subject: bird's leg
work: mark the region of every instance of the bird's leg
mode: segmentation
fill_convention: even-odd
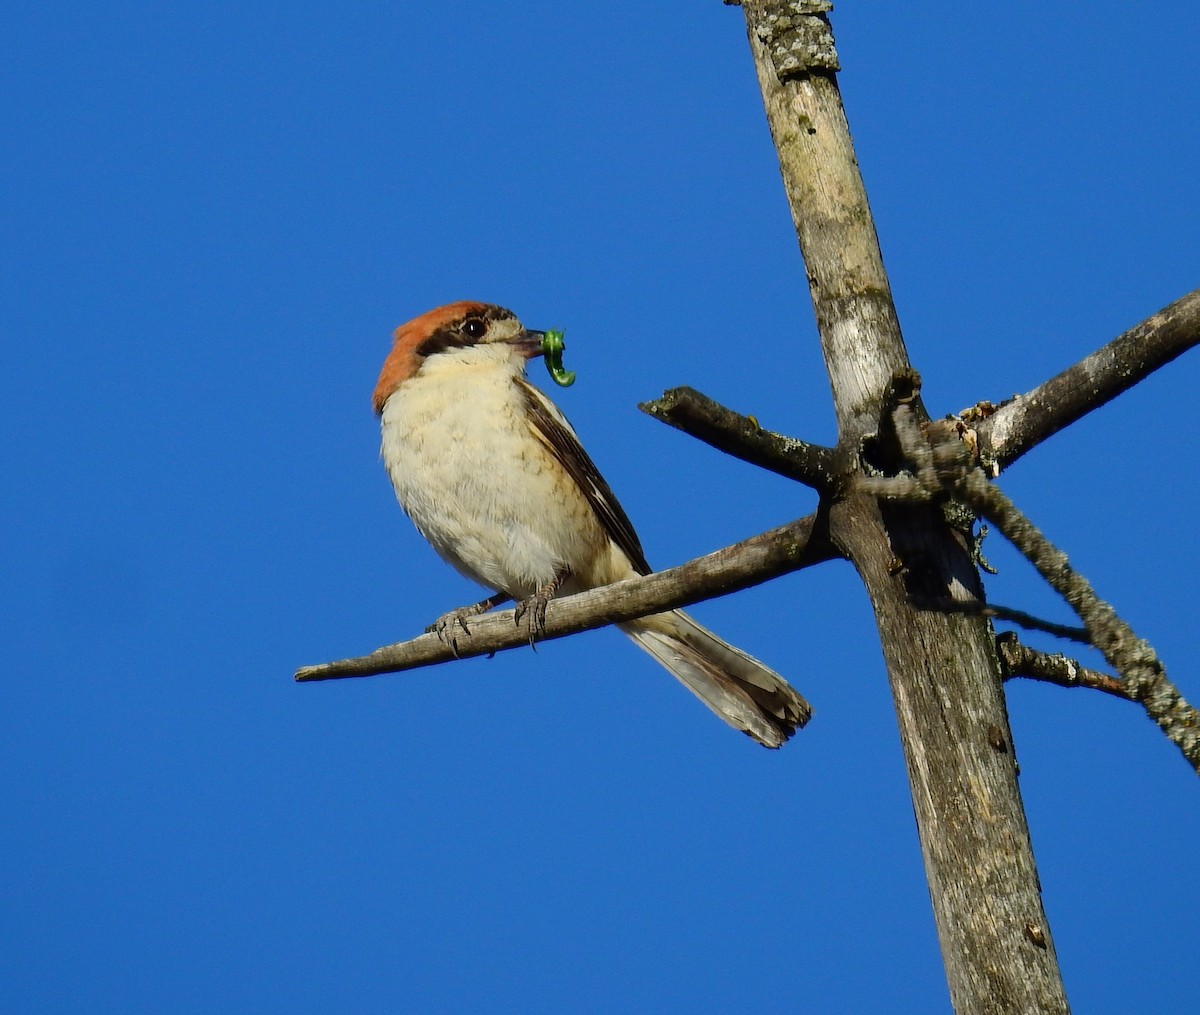
[[[546,608],[548,603],[570,575],[570,568],[565,568],[541,587],[531,596],[517,603],[513,620],[519,625],[526,613],[531,613],[528,625],[530,646],[534,644],[535,640],[544,633]]]
[[[457,628],[461,627],[463,632],[470,635],[467,619],[479,615],[504,603],[513,598],[507,592],[497,592],[492,596],[475,604],[453,610],[443,615],[425,629],[427,633],[436,633],[441,641],[449,644],[457,656]]]

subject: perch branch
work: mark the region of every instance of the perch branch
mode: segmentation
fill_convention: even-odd
[[[723,406],[690,387],[678,387],[667,390],[661,398],[638,405],[642,411],[730,455],[807,485],[822,492],[830,489],[834,481],[834,449],[809,443],[763,429],[753,417],[744,416]]]
[[[692,604],[749,587],[836,556],[824,537],[824,522],[818,515],[811,515],[673,568],[549,602],[545,620],[544,639],[553,639]],[[425,634],[411,640],[386,646],[367,655],[301,668],[295,674],[296,681],[304,682],[402,671],[451,660],[489,654],[529,644],[528,631],[515,623],[513,609],[472,619],[469,636],[459,638],[457,651],[434,634]]]
[[[984,461],[995,464],[995,474],[1057,432],[1131,387],[1200,342],[1200,289],[1187,294],[1049,380],[997,408],[975,425]],[[967,410],[964,416],[969,417],[974,410]]]
[[[996,643],[1005,678],[1024,677],[1051,683],[1064,687],[1082,687],[1094,689],[1127,700],[1134,700],[1129,688],[1119,679],[1107,674],[1087,668],[1061,654],[1047,654],[1031,648],[1021,643],[1014,632],[1006,632],[997,636]]]

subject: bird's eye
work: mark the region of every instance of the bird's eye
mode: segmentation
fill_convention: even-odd
[[[468,318],[463,325],[463,332],[470,338],[478,340],[483,337],[487,330],[486,322],[479,318]]]

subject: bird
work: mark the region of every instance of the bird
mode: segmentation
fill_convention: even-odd
[[[528,622],[531,640],[540,632],[549,599],[652,572],[631,522],[560,409],[524,376],[529,362],[541,354],[545,332],[527,329],[510,309],[481,301],[458,301],[428,311],[397,328],[371,399],[381,423],[381,457],[400,505],[432,548],[461,574],[494,593],[481,602],[446,613],[429,627],[455,650],[461,633],[470,636],[469,619],[514,599],[517,623]],[[812,715],[809,703],[776,672],[718,637],[681,611],[668,611],[621,624],[621,630],[662,665],[723,720],[768,748],[779,748]]]

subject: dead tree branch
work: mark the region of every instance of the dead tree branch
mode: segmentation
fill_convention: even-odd
[[[1057,432],[1137,384],[1154,371],[1200,343],[1200,289],[1177,300],[1090,355],[1025,394],[1002,405],[975,426],[984,462],[995,463],[994,475]]]
[[[834,482],[835,449],[809,443],[763,429],[755,418],[738,414],[689,387],[677,387],[666,391],[661,398],[638,405],[642,411],[716,448],[742,460],[802,483],[822,492],[829,490]]]
[[[544,640],[553,639],[689,605],[749,587],[837,556],[826,540],[820,515],[812,515],[691,561],[677,567],[550,602],[546,611]],[[408,641],[386,646],[367,655],[301,668],[295,674],[296,681],[305,682],[397,672],[462,658],[485,655],[530,644],[527,630],[514,621],[514,609],[482,616],[470,622],[470,636],[460,637],[455,650],[435,634],[425,634]]]
[[[1011,622],[1030,630],[1034,630],[1068,640],[1090,645],[1091,641],[1087,631],[1083,628],[1064,625],[1044,620],[1026,612],[996,604],[946,598],[936,599],[913,598],[914,605],[921,609],[938,610],[945,612],[954,612]],[[913,487],[905,485],[897,488],[911,492]]]
[[[1069,688],[1079,687],[1093,689],[1129,701],[1135,700],[1128,687],[1119,679],[1110,675],[1087,668],[1061,654],[1047,654],[1031,648],[1021,643],[1014,632],[1006,632],[997,636],[996,643],[1004,670],[1005,679],[1023,677],[1042,681]]]
[[[1200,775],[1200,713],[1187,702],[1166,675],[1165,668],[1148,643],[1139,638],[1108,602],[1101,600],[1087,580],[1070,566],[1067,555],[1053,545],[1018,507],[972,461],[953,427],[939,423],[920,428],[908,404],[901,404],[893,412],[896,433],[914,473],[893,478],[867,477],[860,481],[860,488],[902,499],[921,500],[950,497],[963,501],[974,513],[992,523],[1013,544],[1080,617],[1090,641],[1121,676],[1129,698],[1140,703],[1159,728],[1178,747],[1190,765]]]
[[[847,483],[828,500],[831,539],[854,563],[870,595],[893,696],[933,908],[952,1001],[959,1012],[1067,1012],[1067,1005],[1042,899],[1012,755],[993,746],[1011,739],[993,637],[984,618],[917,611],[908,598],[914,594],[978,597],[978,577],[968,547],[939,511],[925,506],[883,504]],[[879,431],[881,407],[893,376],[910,366],[835,75],[839,65],[823,0],[742,0],[747,33],[805,266],[838,421],[838,451],[848,468],[888,466],[865,454],[867,442]]]
[[[1141,703],[1149,716],[1178,748],[1195,771],[1200,775],[1200,714],[1183,697],[1166,675],[1165,668],[1149,644],[1137,636],[1110,604],[1100,599],[1088,581],[1070,566],[1067,555],[1053,545],[998,487],[988,480],[981,468],[971,467],[954,483],[954,491],[978,514],[994,524],[1074,610],[1086,628],[1093,644],[1120,675],[1132,699]]]

